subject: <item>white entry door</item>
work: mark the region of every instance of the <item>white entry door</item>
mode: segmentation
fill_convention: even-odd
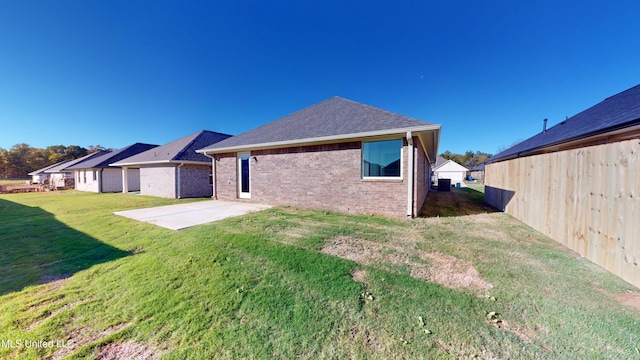
[[[238,156],[238,188],[239,190],[238,197],[248,199],[251,197],[250,192],[250,153],[239,153]]]

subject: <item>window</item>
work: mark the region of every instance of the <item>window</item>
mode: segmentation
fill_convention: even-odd
[[[401,178],[401,165],[402,139],[389,140],[369,142],[363,142],[362,153],[362,171],[363,177],[392,177]]]

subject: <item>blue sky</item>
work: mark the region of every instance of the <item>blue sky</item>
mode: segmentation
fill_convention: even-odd
[[[0,147],[7,148],[22,142],[38,148],[56,144],[121,148],[135,142],[162,144],[203,129],[238,134],[336,95],[433,123],[443,124],[440,152],[475,150],[493,153],[542,130],[542,118],[548,118],[550,126],[640,82],[640,1],[537,1],[532,3],[496,0],[422,1],[85,1],[0,1]]]

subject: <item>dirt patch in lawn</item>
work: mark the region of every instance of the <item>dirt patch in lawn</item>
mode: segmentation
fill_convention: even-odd
[[[88,328],[80,328],[73,329],[67,337],[66,343],[70,345],[66,347],[62,347],[47,359],[54,360],[61,359],[73,353],[77,349],[89,343],[108,336],[121,330],[130,324],[128,323],[122,323],[111,327],[99,332],[95,332]]]
[[[484,280],[470,262],[437,252],[431,253],[420,252],[419,255],[422,259],[428,259],[430,263],[428,274],[429,279],[439,284],[453,288],[468,288],[482,290],[488,290],[494,286]]]
[[[623,305],[635,308],[636,310],[640,311],[640,292],[629,291],[627,293],[617,296],[618,301]]]
[[[491,288],[491,284],[482,279],[480,275],[470,262],[459,259],[455,257],[439,253],[430,253],[419,251],[417,259],[405,251],[412,251],[412,247],[402,248],[356,238],[339,235],[328,241],[322,249],[322,252],[357,262],[364,265],[380,266],[384,267],[384,263],[394,265],[407,265],[409,276],[437,283],[443,286],[453,288],[464,288],[483,292]],[[356,273],[352,276],[356,279]]]
[[[108,344],[102,348],[97,356],[97,360],[110,360],[131,359],[150,360],[159,358],[161,352],[157,350],[133,341],[127,341],[125,342],[117,342]]]

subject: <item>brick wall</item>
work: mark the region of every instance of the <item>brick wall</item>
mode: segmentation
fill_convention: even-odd
[[[176,185],[175,181],[176,177],[175,172],[175,166],[171,165],[167,165],[163,166],[145,166],[140,168],[140,194],[168,198],[176,198]]]
[[[405,142],[403,150],[403,180],[366,180],[361,178],[361,142],[345,143],[253,151],[250,156],[255,156],[256,160],[250,159],[251,181],[251,201],[275,205],[288,205],[358,214],[374,214],[402,218],[407,216],[407,147]],[[217,198],[224,200],[237,200],[237,159],[235,153],[217,154],[216,169]]]
[[[181,185],[180,190],[182,198],[195,197],[212,197],[212,187],[209,183],[209,175],[212,170],[211,164],[204,164],[202,165],[185,165],[180,168]]]

